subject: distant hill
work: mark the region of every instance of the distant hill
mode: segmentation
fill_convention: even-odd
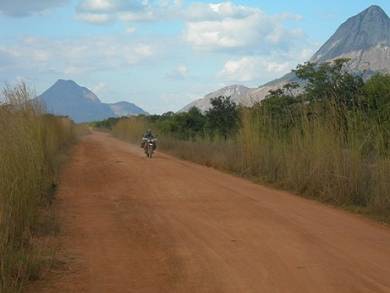
[[[212,98],[215,98],[220,96],[231,97],[232,101],[236,102],[238,104],[246,104],[247,100],[247,96],[251,89],[241,85],[231,85],[233,86],[228,86],[211,93],[210,93],[203,98],[195,101],[191,103],[180,111],[186,111],[190,110],[194,105],[202,111],[206,111],[211,105],[210,102]]]
[[[385,73],[390,73],[390,19],[380,6],[373,5],[357,15],[350,18],[340,26],[333,36],[318,50],[310,60],[310,62],[322,63],[334,60],[340,58],[350,58],[351,60],[348,65],[350,71],[354,73],[360,73],[366,78],[378,72]],[[269,91],[282,87],[286,83],[299,80],[292,72],[279,79],[269,82],[258,88],[243,90],[241,95],[232,97],[232,99],[238,103],[245,105],[250,105],[265,98]],[[217,93],[224,92],[225,88],[219,90],[207,95],[203,98],[195,101],[183,108],[183,111],[187,111],[190,107],[195,106],[204,111],[210,107],[210,99]],[[235,84],[234,88],[246,88]]]
[[[143,109],[132,103],[126,102],[127,101],[123,101],[119,102],[110,104],[107,104],[115,115],[115,116],[119,117],[123,116],[140,115],[142,114],[147,115],[148,113],[143,110]]]
[[[103,103],[100,100],[92,91],[85,87],[80,86],[75,82],[71,80],[58,80],[56,83],[38,97],[37,99],[44,103],[48,112],[59,115],[66,115],[78,123],[96,121],[106,119],[110,117],[129,116],[143,114],[149,114],[134,104],[126,102],[120,102],[111,104]]]

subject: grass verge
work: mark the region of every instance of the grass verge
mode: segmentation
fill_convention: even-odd
[[[44,112],[41,105],[31,99],[33,97],[25,85],[21,84],[13,88],[4,89],[3,94],[5,101],[0,107],[0,231],[0,291],[5,293],[12,292],[20,292],[27,281],[38,277],[40,269],[50,258],[42,250],[39,236],[53,231],[53,216],[50,211],[50,206],[57,181],[59,167],[66,149],[75,139],[75,134],[73,122],[66,118],[49,115]]]

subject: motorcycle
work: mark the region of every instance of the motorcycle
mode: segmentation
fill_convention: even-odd
[[[144,145],[144,149],[145,153],[148,158],[152,158],[155,148],[156,150],[156,145],[157,139],[155,138],[145,138],[143,139]]]

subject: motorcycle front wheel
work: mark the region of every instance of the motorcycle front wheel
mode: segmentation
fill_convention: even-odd
[[[153,153],[153,147],[149,145],[148,148],[147,154],[148,158],[150,158],[151,160]]]

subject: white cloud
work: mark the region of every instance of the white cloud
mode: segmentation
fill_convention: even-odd
[[[259,84],[277,78],[279,78],[293,69],[300,63],[306,62],[315,50],[309,48],[301,51],[293,50],[285,54],[276,54],[252,56],[245,56],[240,58],[227,60],[217,76],[217,77],[225,82],[229,83],[246,82]]]
[[[81,2],[80,7],[79,5],[80,10],[90,11],[97,12],[101,12],[101,11],[105,12],[107,11],[116,9],[119,4],[117,1],[103,0],[86,0],[88,1]]]
[[[134,27],[128,27],[126,30],[127,33],[131,34],[135,32],[136,32],[136,28]]]
[[[244,57],[239,59],[230,60],[226,62],[223,68],[219,73],[220,78],[230,82],[247,82],[261,79],[265,76],[271,76],[269,75],[280,76],[288,71],[293,67],[287,62],[283,63],[279,63],[269,60],[263,58],[255,57]]]
[[[92,87],[92,92],[93,92],[98,96],[104,96],[109,90],[109,86],[104,82],[99,82]]]
[[[283,13],[275,15],[268,15],[258,8],[235,4],[231,2],[209,3],[195,3],[184,6],[179,0],[130,0],[126,1],[118,0],[82,0],[77,9],[77,19],[94,24],[103,24],[115,21],[121,21],[127,24],[134,22],[167,20],[180,21],[184,23],[183,40],[196,49],[207,50],[228,50],[238,52],[242,54],[264,52],[277,49],[282,50],[288,49],[306,38],[302,30],[294,28],[287,28],[284,24],[286,20],[299,21],[301,16],[288,13]]]
[[[223,2],[218,4],[195,4],[190,7],[186,14],[187,20],[184,36],[185,40],[195,48],[209,50],[232,49],[237,50],[268,51],[272,48],[276,49],[290,47],[295,41],[305,38],[304,34],[301,30],[295,29],[288,29],[283,26],[283,22],[287,19],[299,20],[299,16],[288,14],[284,14],[272,16],[266,14],[258,8],[253,8],[241,5],[236,5],[230,2]]]
[[[150,1],[146,0],[82,0],[79,9],[94,12],[102,12],[106,13],[109,12],[132,11],[142,11],[146,8],[151,6]]]
[[[47,10],[64,4],[68,2],[68,0],[11,0],[0,0],[0,13],[11,16],[17,17],[21,17],[28,16],[35,13],[39,13]]]
[[[87,13],[77,14],[77,19],[83,21],[93,24],[105,24],[110,22],[114,20],[113,19],[109,14],[105,14]]]
[[[180,80],[184,79],[188,77],[189,71],[188,67],[185,65],[179,65],[172,71],[167,74],[166,77],[170,79]]]
[[[108,22],[102,21],[100,22],[95,20],[106,19],[113,21],[135,22],[142,21],[149,21],[165,19],[170,15],[176,14],[176,13],[181,5],[181,1],[175,0],[162,0],[158,1],[140,0],[129,0],[125,1],[121,0],[82,0],[77,8],[77,19],[94,24],[100,24]]]
[[[236,5],[230,2],[222,2],[220,3],[193,3],[184,13],[186,19],[190,21],[211,21],[222,20],[226,18],[244,18],[252,14],[255,9],[241,5]]]
[[[184,77],[188,75],[188,70],[187,66],[183,65],[181,65],[177,67],[177,71],[180,75]]]
[[[153,45],[144,42],[124,40],[117,38],[101,37],[97,38],[69,39],[53,41],[42,38],[27,38],[8,46],[0,45],[0,71],[6,72],[11,69],[15,71],[20,71],[24,72],[33,70],[38,73],[47,72],[53,72],[67,76],[80,75],[92,72],[99,71],[123,69],[131,65],[137,64],[146,61],[154,56],[154,52]]]
[[[14,59],[18,57],[18,52],[10,48],[6,47],[1,47],[0,45],[0,70],[6,66],[12,64]]]
[[[154,15],[153,11],[145,9],[144,11],[139,11],[135,12],[131,11],[121,12],[117,13],[116,18],[122,21],[127,22],[149,21],[155,20],[156,18],[155,13]]]
[[[144,44],[139,44],[135,46],[133,50],[139,57],[148,57],[152,55],[153,54],[151,46]]]
[[[103,24],[112,21],[120,19],[125,20],[126,17],[130,17],[130,15],[139,16],[147,12],[148,8],[148,1],[136,0],[123,1],[117,0],[82,0],[77,8],[77,19],[88,22],[92,24]]]

